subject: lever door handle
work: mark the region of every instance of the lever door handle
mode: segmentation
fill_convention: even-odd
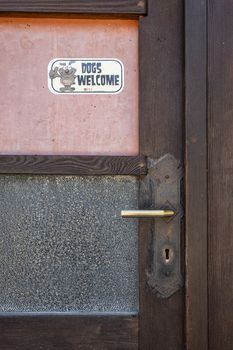
[[[171,296],[181,288],[183,284],[183,280],[181,272],[181,240],[180,235],[183,222],[183,210],[181,202],[181,191],[183,172],[181,165],[172,155],[167,154],[158,159],[147,158],[148,163],[148,171],[146,176],[140,178],[140,183],[138,195],[138,200],[139,208],[149,210],[133,210],[133,208],[125,207],[132,210],[122,210],[121,213],[122,218],[148,218],[140,223],[139,234],[139,243],[143,258],[143,264],[141,285],[144,289],[146,284],[146,293],[154,292],[158,297],[167,298]]]
[[[175,212],[172,210],[122,210],[121,213],[121,217],[124,218],[159,218],[170,217],[175,215]]]

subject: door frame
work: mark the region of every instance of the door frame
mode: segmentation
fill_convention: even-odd
[[[166,154],[172,154],[181,165],[184,160],[184,70],[184,42],[183,38],[184,28],[183,12],[184,5],[182,0],[169,1],[155,0],[104,0],[72,1],[40,0],[35,3],[30,1],[10,0],[0,5],[1,16],[9,13],[30,15],[30,13],[48,13],[54,16],[71,16],[75,14],[87,16],[94,16],[124,18],[139,18],[140,116],[140,157],[72,156],[0,156],[0,173],[43,174],[115,175],[132,175],[145,176],[147,171],[146,156],[155,161]],[[18,316],[0,318],[0,325],[2,330],[6,335],[10,328],[10,336],[15,338],[15,345],[23,335],[30,338],[30,344],[38,345],[36,335],[42,340],[48,330],[49,339],[58,338],[62,345],[62,349],[70,349],[70,344],[65,342],[70,336],[73,341],[72,345],[78,348],[85,345],[85,339],[92,337],[93,343],[99,343],[116,345],[124,339],[124,349],[138,349],[138,326],[139,328],[139,346],[141,350],[152,349],[165,349],[181,350],[185,348],[184,319],[185,310],[184,299],[184,289],[181,289],[169,298],[158,298],[148,287],[146,280],[146,274],[151,257],[150,249],[151,245],[151,221],[140,220],[139,231],[140,283],[140,310],[139,317],[105,316],[85,317],[68,316],[56,316],[42,315],[38,318],[25,316],[24,322],[20,322]],[[186,242],[186,248],[188,253],[193,235],[193,223],[187,221],[186,226],[189,236]],[[186,162],[188,155],[192,158],[192,168],[196,163],[197,159],[190,148],[186,149]],[[186,186],[193,184],[194,180],[190,178],[191,167],[189,164],[186,174]],[[189,194],[186,204],[186,209],[191,218],[191,200]],[[71,334],[79,334],[82,339],[78,344]],[[188,117],[186,124],[186,133],[188,138],[188,124],[192,117]],[[141,191],[140,198],[147,195]],[[184,236],[181,250],[184,251]],[[189,309],[194,306],[187,302]],[[5,350],[10,349],[6,343]]]
[[[186,342],[187,350],[204,350],[208,349],[208,231],[208,227],[207,223],[208,217],[208,150],[207,145],[208,141],[207,134],[207,87],[208,69],[207,62],[208,58],[207,51],[208,34],[207,25],[207,0],[185,0],[185,189],[185,193],[186,200],[185,204],[186,240],[185,244],[186,288]]]

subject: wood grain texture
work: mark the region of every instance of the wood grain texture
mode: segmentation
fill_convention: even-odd
[[[209,270],[209,349],[214,350],[231,350],[233,342],[233,261],[232,257],[233,245],[233,138],[233,29],[232,25],[233,21],[233,2],[226,0],[220,2],[216,0],[208,1],[208,19],[209,45],[208,49],[209,79],[209,93],[208,100],[209,108],[208,112],[209,156],[209,231],[208,235],[209,247],[209,260],[208,262]]]
[[[185,13],[186,32],[185,43],[185,88],[186,100],[185,121],[186,145],[185,154],[186,174],[185,178],[186,194],[185,218],[186,224],[186,341],[188,350],[204,350],[208,349],[208,314],[207,291],[207,178],[207,137],[206,133],[207,125],[206,105],[207,101],[207,44],[206,21],[206,2],[201,0],[186,0]]]
[[[168,153],[172,154],[182,165],[183,147],[182,132],[183,94],[183,2],[179,0],[168,1],[168,0],[159,1],[149,0],[148,5],[148,16],[140,20],[140,130],[140,152],[153,159],[157,159]],[[168,299],[158,298],[147,285],[147,272],[151,263],[152,255],[150,249],[153,236],[153,220],[140,220],[139,239],[140,253],[140,349],[145,350],[183,350],[185,345],[183,332],[184,318],[184,294],[182,289]],[[140,195],[140,208],[147,208],[151,206],[151,199],[141,188]]]
[[[130,316],[65,316],[30,316],[0,317],[0,338],[1,350],[93,350],[134,350],[138,349],[138,318]]]
[[[119,14],[142,15],[146,14],[146,0],[68,0],[64,1],[56,0],[40,0],[36,1],[30,0],[0,0],[0,11],[5,12],[43,12],[66,13],[95,14]]]
[[[46,156],[38,155],[33,156],[11,155],[0,155],[0,174],[54,174],[58,175],[62,174],[67,175],[142,175],[146,174],[146,158],[143,156],[71,156]]]

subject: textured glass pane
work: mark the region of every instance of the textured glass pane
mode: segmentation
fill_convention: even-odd
[[[104,312],[137,311],[138,305],[137,242],[137,221],[121,219],[120,214],[121,209],[137,208],[137,196],[138,186],[136,177],[116,176],[87,177],[75,176],[20,176],[0,176],[0,291],[0,312],[7,311],[39,312],[50,311],[97,311]]]

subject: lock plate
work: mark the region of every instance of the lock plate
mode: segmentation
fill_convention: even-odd
[[[141,209],[145,209],[145,204],[148,209],[157,208],[163,210],[169,209],[175,212],[175,216],[156,219],[151,219],[153,223],[152,226],[151,245],[149,248],[151,257],[147,271],[147,285],[155,292],[158,297],[167,298],[172,295],[183,286],[183,280],[181,272],[181,255],[180,251],[181,241],[181,223],[183,216],[183,209],[181,203],[181,182],[183,175],[182,166],[172,155],[168,154],[158,160],[148,159],[148,175],[141,180],[140,187],[140,191],[143,195],[144,200],[139,202]]]

